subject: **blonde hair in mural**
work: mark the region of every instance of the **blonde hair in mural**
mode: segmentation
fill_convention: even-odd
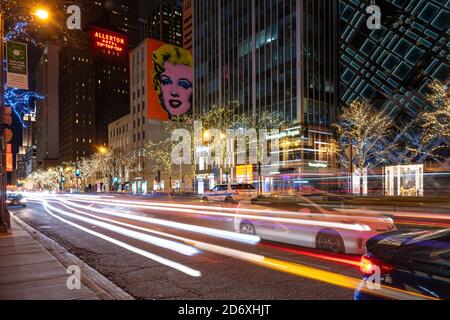
[[[153,56],[153,85],[156,92],[158,96],[161,96],[161,82],[160,78],[165,69],[164,66],[167,61],[175,65],[184,65],[192,67],[192,57],[189,51],[185,49],[171,45],[162,45],[158,50],[154,51]]]

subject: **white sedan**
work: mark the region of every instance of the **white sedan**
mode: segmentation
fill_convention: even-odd
[[[366,241],[378,234],[396,230],[395,224],[391,218],[379,216],[348,215],[324,209],[316,204],[312,204],[309,208],[302,209],[298,212],[276,210],[257,205],[237,208],[234,223],[235,230],[240,233],[258,235],[261,239],[323,250],[336,253],[359,254],[364,254]]]

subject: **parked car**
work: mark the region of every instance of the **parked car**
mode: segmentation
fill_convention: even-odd
[[[7,207],[8,206],[19,206],[26,207],[27,203],[26,198],[21,194],[8,194],[6,198]]]
[[[381,277],[380,284],[440,299],[450,299],[450,229],[399,231],[378,235],[368,241],[366,247],[366,255],[361,258],[361,271],[363,275],[363,280],[368,280],[378,269]],[[363,289],[368,287],[366,282],[362,282],[355,294],[355,300],[376,300],[381,298],[376,295],[376,291],[368,292]]]
[[[213,189],[206,193],[202,196],[202,200],[207,201],[215,201],[236,202],[244,200],[251,200],[257,198],[258,194],[256,188],[251,184],[231,184],[229,185],[216,185]]]
[[[241,206],[236,209],[236,216],[234,220],[234,227],[237,232],[248,234],[258,235],[261,239],[312,248],[336,253],[359,254],[364,254],[367,240],[378,234],[396,230],[395,224],[391,218],[380,216],[374,216],[347,214],[324,208],[314,203],[308,208],[302,208],[299,212],[291,211],[281,211],[264,206],[254,205],[247,208]],[[308,198],[304,201],[311,202]]]

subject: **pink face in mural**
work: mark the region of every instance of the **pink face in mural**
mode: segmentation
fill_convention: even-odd
[[[193,77],[191,67],[186,65],[179,64],[175,65],[170,62],[166,62],[164,66],[165,71],[160,76],[162,99],[166,110],[173,116],[178,116],[186,114],[190,111],[192,102],[193,86]]]

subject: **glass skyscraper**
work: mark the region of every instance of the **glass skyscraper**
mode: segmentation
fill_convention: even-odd
[[[288,122],[296,122],[323,126],[330,125],[335,118],[337,71],[337,42],[335,34],[337,27],[337,2],[325,0],[196,0],[193,1],[195,82],[194,105],[195,113],[205,112],[214,105],[228,105],[236,107],[241,112],[256,116],[263,111],[275,112]]]
[[[337,18],[338,2],[334,0],[193,0],[194,115],[203,114],[216,104],[236,108],[239,113],[257,117],[265,112],[275,114],[291,127],[283,133],[287,136],[281,144],[280,153],[280,168],[273,171],[270,165],[263,167],[259,183],[263,190],[268,191],[279,188],[296,189],[311,187],[312,182],[302,185],[301,179],[309,174],[313,177],[336,166],[336,162],[331,151],[333,147],[331,125],[336,119],[338,68]],[[210,188],[218,181],[224,181],[222,175],[207,168],[198,172],[199,190],[203,190],[203,183]],[[242,175],[243,166],[236,166],[233,178],[235,182],[252,182],[252,177]],[[253,178],[258,176],[258,169],[253,165]]]

